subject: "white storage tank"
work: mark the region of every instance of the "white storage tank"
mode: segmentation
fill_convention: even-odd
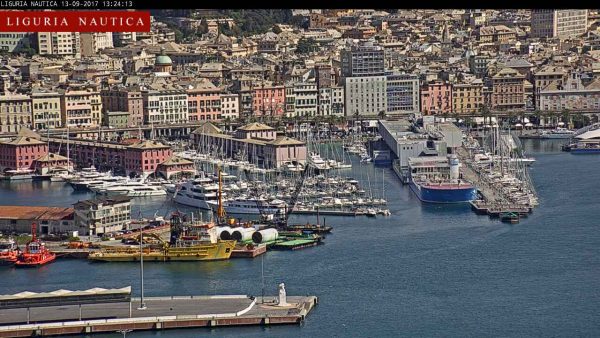
[[[226,226],[222,227],[217,227],[217,237],[222,240],[231,240],[232,229],[230,227]]]
[[[252,239],[252,235],[256,230],[253,228],[248,228],[238,227],[231,230],[231,239],[233,239],[239,242],[246,241]]]
[[[458,159],[456,155],[454,154],[453,154],[449,156],[450,174],[450,178],[453,180],[458,180],[460,176],[459,171],[460,164]]]
[[[266,229],[254,232],[252,235],[252,239],[254,243],[261,243],[273,241],[278,239],[278,232],[277,230],[273,228],[268,228],[270,229]]]

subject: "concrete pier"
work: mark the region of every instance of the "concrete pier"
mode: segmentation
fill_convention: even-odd
[[[138,311],[140,300],[132,297],[131,302],[111,303],[4,309],[0,310],[0,337],[58,336],[108,332],[115,332],[119,330],[161,330],[175,328],[210,327],[244,325],[299,324],[317,303],[317,296],[287,296],[287,306],[278,306],[276,297],[255,298],[243,295],[227,295],[222,296],[148,297],[144,298],[147,309]]]

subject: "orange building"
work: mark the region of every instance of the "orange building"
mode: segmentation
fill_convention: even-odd
[[[260,116],[264,115],[268,116],[279,117],[283,116],[285,109],[285,86],[281,85],[281,86],[267,86],[255,88],[252,93],[252,100],[253,114],[256,116]]]
[[[188,117],[190,121],[202,121],[206,120],[211,121],[217,121],[222,119],[221,106],[221,89],[215,86],[208,79],[203,79],[203,81],[197,82],[191,85],[187,91],[188,107]]]

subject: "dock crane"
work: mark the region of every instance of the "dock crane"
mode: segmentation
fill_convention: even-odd
[[[279,222],[283,225],[287,227],[288,223],[289,217],[293,211],[297,202],[303,186],[309,166],[305,164],[303,169],[300,173],[300,176],[296,184],[294,191],[282,220]]]

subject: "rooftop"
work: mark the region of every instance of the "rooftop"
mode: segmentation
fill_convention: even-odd
[[[75,205],[89,206],[110,205],[111,205],[130,202],[131,198],[127,196],[114,196],[110,197],[107,197],[91,199],[77,202]]]
[[[74,208],[56,207],[28,206],[5,206],[0,206],[0,219],[29,220],[66,220],[73,219]]]

